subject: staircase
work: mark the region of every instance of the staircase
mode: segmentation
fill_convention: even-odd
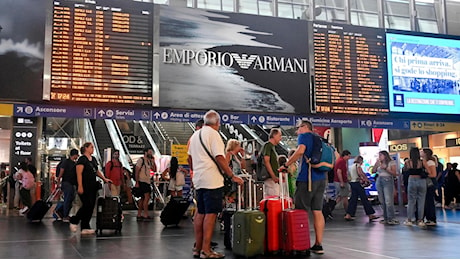
[[[157,123],[159,127],[166,139],[168,139],[173,140],[173,144],[187,144],[188,141],[191,136],[194,132],[188,124],[189,123],[169,122],[157,122]]]

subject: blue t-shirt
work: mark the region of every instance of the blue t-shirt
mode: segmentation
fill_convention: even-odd
[[[298,136],[298,145],[305,145],[306,147],[304,154],[301,159],[301,165],[299,173],[297,179],[297,181],[302,182],[308,182],[308,176],[309,166],[307,162],[306,164],[305,156],[309,158],[311,157],[313,148],[313,133],[303,133]],[[312,181],[325,180],[326,178],[326,172],[323,172],[318,170],[314,168],[312,168],[312,174],[311,179]]]

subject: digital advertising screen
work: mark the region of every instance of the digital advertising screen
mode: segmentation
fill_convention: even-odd
[[[314,21],[312,24],[314,60],[314,86],[311,104],[313,113],[329,113],[363,115],[389,115],[386,75],[385,34],[384,29],[355,26]]]
[[[403,34],[399,33],[387,33],[388,76],[390,109],[393,112],[428,113],[445,114],[460,114],[460,39],[452,39],[418,35]]]
[[[44,100],[80,103],[84,102],[113,104],[146,105],[152,106],[153,54],[153,4],[133,1],[109,0],[80,1],[70,0],[55,0],[52,6],[50,62],[50,83],[45,88],[43,95]]]

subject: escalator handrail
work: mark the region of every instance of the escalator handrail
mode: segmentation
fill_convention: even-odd
[[[240,125],[252,138],[253,139],[255,140],[262,146],[265,142],[257,135],[245,124],[240,124]]]
[[[139,120],[139,124],[145,135],[148,141],[154,152],[154,154],[156,158],[160,158],[161,157],[161,153],[158,148],[151,135],[147,128],[144,124],[144,122],[140,121]]]
[[[93,127],[92,126],[90,120],[91,119],[85,119],[86,125],[86,126],[88,129],[88,131],[85,131],[85,140],[88,141],[92,142],[92,143],[94,147],[94,152],[96,156],[95,156],[99,163],[99,165],[101,165],[102,159],[101,154],[99,150]]]
[[[152,124],[155,131],[156,132],[158,132],[161,137],[163,141],[166,141],[166,137],[163,134],[157,123],[154,121],[150,123]]]
[[[120,155],[119,159],[123,166],[124,167],[131,171],[132,171],[131,165],[133,165],[128,149],[122,138],[122,135],[120,130],[118,126],[114,120],[112,119],[108,119],[104,120],[111,139],[114,147],[115,149],[119,150],[120,154]]]

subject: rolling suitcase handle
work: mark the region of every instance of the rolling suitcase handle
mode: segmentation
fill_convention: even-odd
[[[51,201],[61,190],[61,188],[57,187],[49,196],[45,201],[47,203]]]
[[[288,178],[288,173],[280,171],[279,173],[280,197],[280,198],[282,201],[281,206],[282,204],[282,211],[286,210],[285,209],[285,207],[284,200],[288,201],[288,208],[292,208],[292,200],[289,199],[288,190],[289,190]]]
[[[251,175],[247,174],[241,174],[240,177],[249,179],[248,180],[248,202],[247,209],[255,209],[255,203],[256,197],[254,193],[253,195],[253,191],[255,194],[255,189],[252,189],[252,187],[254,183],[254,181]],[[237,205],[237,210],[240,211],[242,206],[240,205],[242,204],[241,201],[242,196],[241,195],[241,185],[238,185],[237,189],[238,191],[237,198],[238,196]]]

